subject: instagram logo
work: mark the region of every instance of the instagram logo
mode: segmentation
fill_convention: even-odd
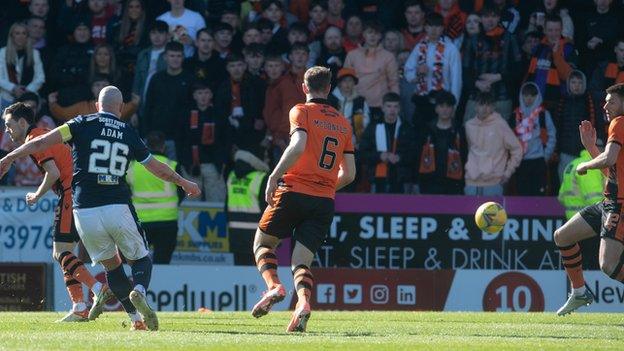
[[[385,304],[388,302],[389,298],[389,290],[387,286],[383,285],[372,285],[370,291],[370,299],[373,304]]]

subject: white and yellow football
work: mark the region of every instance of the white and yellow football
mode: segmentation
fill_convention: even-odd
[[[482,230],[489,233],[496,233],[501,231],[507,220],[507,214],[504,208],[499,204],[495,202],[487,202],[478,207],[475,213],[475,222],[478,227]]]

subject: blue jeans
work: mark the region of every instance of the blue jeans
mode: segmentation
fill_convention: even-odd
[[[503,196],[503,186],[499,184],[500,185],[486,186],[475,186],[465,185],[464,191],[465,195],[480,196]]]

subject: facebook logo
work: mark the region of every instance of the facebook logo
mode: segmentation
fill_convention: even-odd
[[[317,299],[318,304],[334,304],[336,301],[336,288],[334,284],[318,284],[316,293]]]
[[[416,305],[416,287],[413,285],[397,285],[397,305]]]

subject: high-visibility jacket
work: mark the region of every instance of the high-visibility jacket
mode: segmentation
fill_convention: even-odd
[[[228,196],[227,197],[228,219],[228,226],[230,231],[239,229],[246,230],[256,230],[261,213],[261,205],[259,201],[260,190],[262,187],[262,182],[266,175],[266,172],[254,171],[241,178],[237,178],[233,170],[229,175],[227,181]]]
[[[127,173],[127,180],[132,190],[132,200],[138,216],[141,222],[177,221],[178,217],[178,198],[176,185],[172,183],[164,181],[154,175],[137,162],[133,161]],[[169,165],[174,170],[178,163],[161,155],[152,155],[158,160]]]
[[[577,166],[582,162],[588,161],[592,159],[588,151],[583,150],[579,157],[569,163],[565,170],[559,191],[558,199],[561,204],[565,207],[566,217],[568,219],[585,207],[596,203],[603,200],[603,191],[605,179],[603,173],[599,170],[589,170],[586,175],[578,175],[576,171]]]

